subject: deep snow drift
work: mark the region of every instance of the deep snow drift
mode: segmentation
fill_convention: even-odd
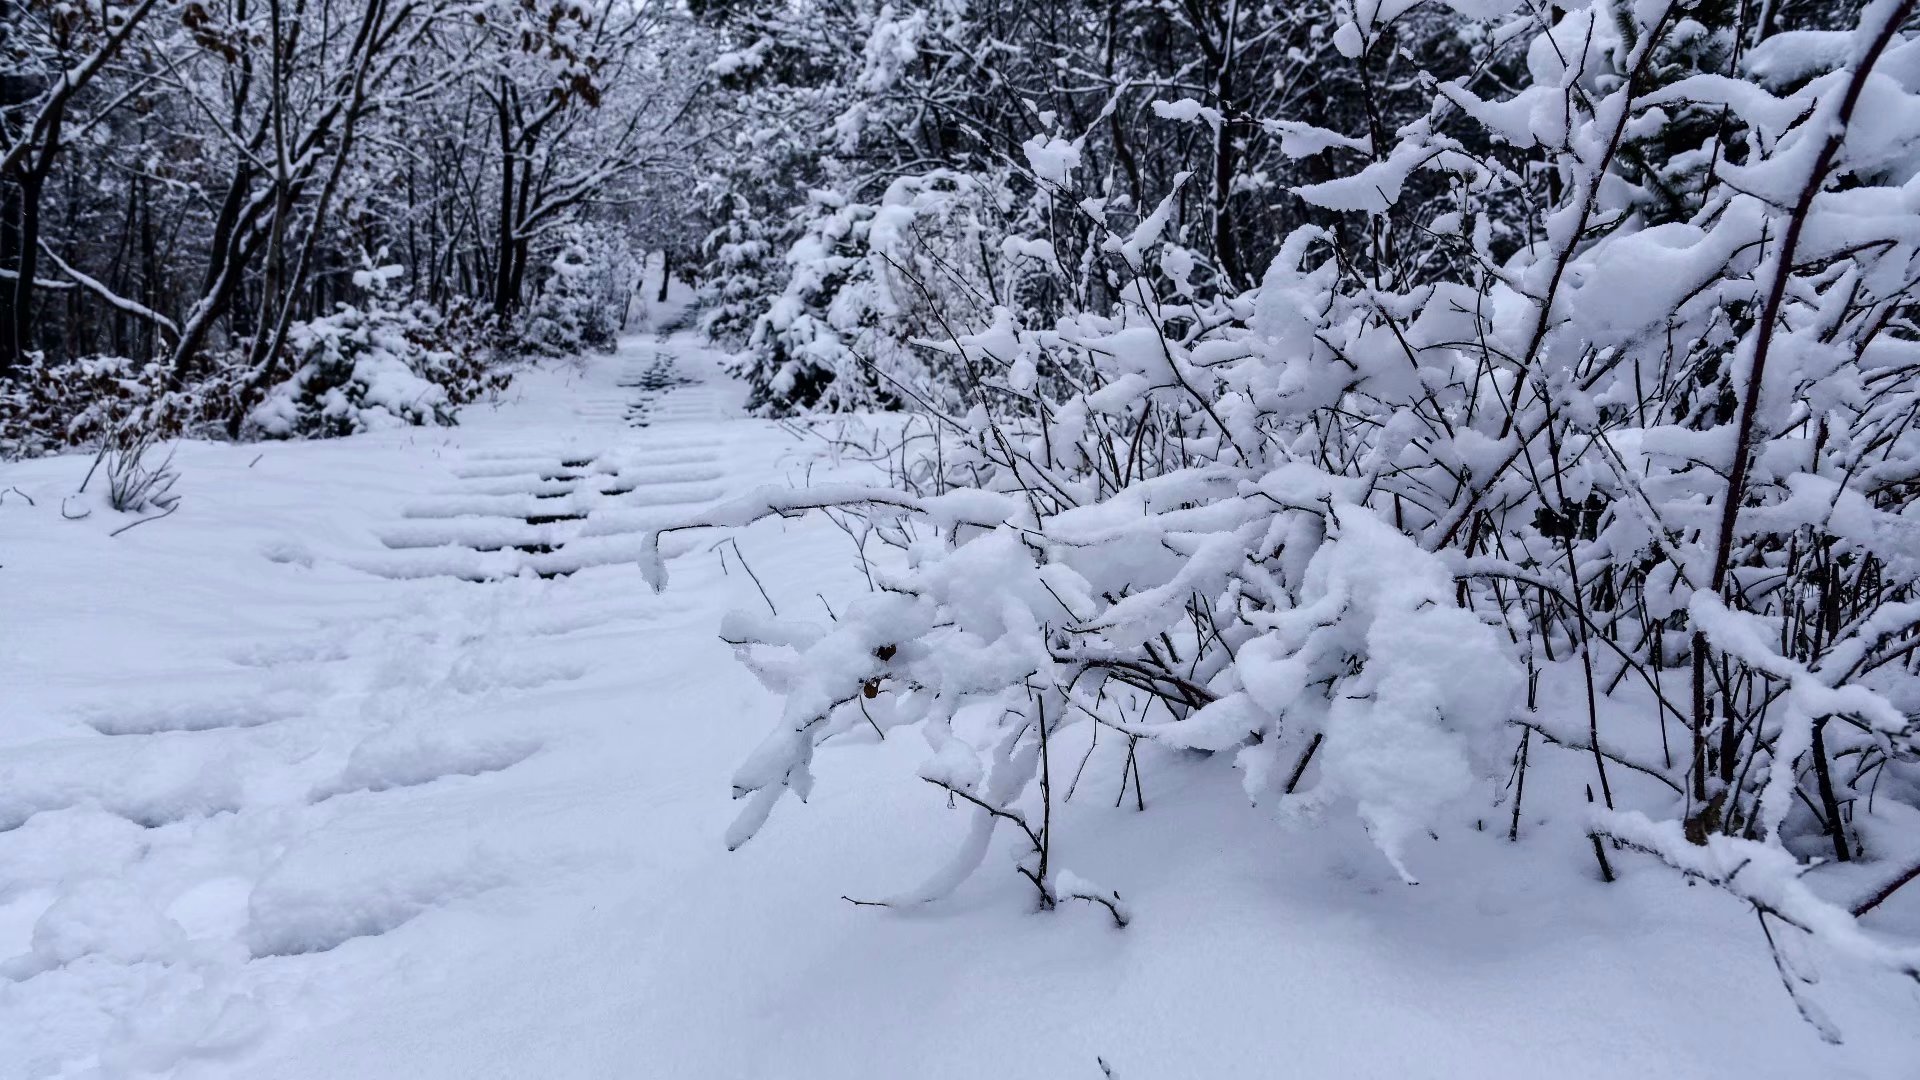
[[[523,374],[500,404],[468,408],[458,429],[387,432],[325,443],[180,447],[179,513],[110,538],[127,520],[75,490],[89,462],[73,456],[0,467],[0,926],[0,1077],[1089,1077],[1228,1077],[1910,1077],[1920,1071],[1920,990],[1826,957],[1807,958],[1848,1041],[1831,1048],[1800,1020],[1743,905],[1624,852],[1616,884],[1597,881],[1575,808],[1533,801],[1517,859],[1491,806],[1486,831],[1416,840],[1424,883],[1406,886],[1346,815],[1296,831],[1230,797],[1226,760],[1143,749],[1144,813],[1117,797],[1125,746],[1096,745],[1055,825],[1073,868],[1124,895],[1135,919],[1124,931],[1084,903],[1035,915],[1029,889],[1000,852],[951,900],[907,913],[854,906],[842,898],[891,894],[941,865],[965,819],[913,773],[927,747],[912,735],[843,739],[809,805],[781,806],[762,838],[727,854],[728,775],[763,736],[775,707],[716,634],[729,609],[824,613],[866,588],[848,537],[820,518],[762,522],[729,541],[701,533],[671,549],[673,587],[655,596],[633,566],[642,531],[755,485],[869,477],[807,431],[740,417],[738,391],[690,338],[631,338],[617,355]],[[1915,921],[1920,895],[1904,895],[1871,919]]]

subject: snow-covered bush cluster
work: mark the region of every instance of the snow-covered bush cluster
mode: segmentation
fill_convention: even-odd
[[[1209,92],[1175,93],[1176,71],[1150,79],[1146,50],[1059,68],[1091,89],[1035,95],[1019,141],[970,128],[1000,159],[968,180],[969,149],[915,174],[1005,196],[967,225],[1031,229],[972,235],[978,277],[948,261],[864,263],[880,213],[828,198],[793,248],[791,281],[766,318],[800,340],[762,336],[774,392],[800,355],[838,379],[883,355],[872,337],[910,289],[927,305],[910,342],[926,375],[903,395],[920,409],[889,486],[766,491],[684,523],[725,527],[808,510],[858,513],[893,556],[872,555],[873,596],[820,622],[739,617],[726,632],[786,708],[733,784],[745,803],[731,841],[752,837],[785,793],[808,796],[814,749],[842,732],[918,727],[933,749],[921,776],[972,807],[976,829],[948,872],[896,901],[942,896],[977,866],[1004,825],[1043,904],[1078,895],[1125,914],[1116,897],[1049,862],[1063,731],[1091,726],[1125,740],[1225,755],[1249,799],[1294,819],[1351,810],[1407,881],[1447,872],[1421,857],[1427,834],[1484,825],[1492,802],[1509,837],[1524,838],[1522,800],[1576,806],[1583,854],[1608,881],[1642,851],[1744,900],[1775,940],[1787,930],[1909,977],[1920,973],[1920,948],[1871,937],[1854,924],[1920,868],[1920,143],[1920,24],[1914,0],[1812,6],[1607,0],[1551,6],[1505,0],[1339,3],[1243,35],[1230,10],[1195,28],[1220,79]],[[944,96],[919,97],[923,131],[980,122],[960,77],[993,20],[962,26],[946,7],[916,15],[888,6],[869,25],[889,78],[946,78]],[[1160,180],[1129,166],[1168,123],[1182,127],[1201,160]],[[1525,783],[1556,752],[1580,771],[1573,791]],[[1265,246],[1248,223],[1258,201],[1289,205]],[[991,272],[1018,257],[1051,279],[1044,289]],[[1824,1026],[1794,963],[1781,976],[1805,1016]],[[1020,185],[999,184],[1021,145]]]
[[[457,305],[447,314],[423,302],[396,304],[383,299],[376,288],[362,306],[343,305],[332,315],[290,324],[283,369],[291,373],[267,389],[247,415],[242,434],[272,438],[337,436],[398,425],[452,424],[456,408],[506,384],[511,370],[497,360],[499,347],[488,321],[469,306]],[[0,386],[0,457],[28,457],[98,443],[117,432],[138,431],[151,438],[223,433],[250,370],[243,355],[225,355],[190,379],[181,379],[163,364],[116,357],[87,357],[55,365],[37,356]]]
[[[421,303],[391,308],[376,298],[365,307],[345,306],[330,316],[294,324],[287,341],[294,354],[289,378],[271,388],[248,416],[249,427],[266,437],[337,436],[391,426],[452,424],[454,407],[504,384],[507,374],[489,362],[489,348],[468,328]]]
[[[226,388],[209,379],[192,394],[176,391],[161,364],[141,364],[123,357],[87,357],[65,364],[49,364],[43,355],[36,355],[15,372],[15,377],[0,383],[0,459],[38,456],[71,446],[94,443],[118,428],[135,427],[156,435],[176,435],[213,411],[209,406]]]

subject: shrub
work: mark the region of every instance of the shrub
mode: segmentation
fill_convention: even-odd
[[[110,356],[85,357],[63,364],[49,364],[38,354],[8,379],[0,382],[0,458],[32,457],[92,443],[122,429],[139,429],[161,437],[185,433],[219,417],[230,390],[230,374],[220,369],[190,388],[180,388],[163,364]]]
[[[969,407],[934,410],[887,454],[893,485],[764,491],[694,514],[678,527],[729,527],[810,510],[860,516],[899,556],[870,563],[875,591],[822,624],[737,616],[723,632],[785,704],[772,732],[736,772],[734,845],[752,838],[784,794],[809,795],[814,751],[840,733],[919,727],[933,750],[919,773],[974,819],[950,868],[890,902],[924,902],[952,891],[1005,828],[1043,908],[1071,895],[1120,906],[1053,860],[1061,742],[1115,733],[1136,786],[1143,742],[1230,759],[1246,797],[1294,819],[1348,807],[1402,878],[1426,873],[1419,837],[1486,825],[1488,803],[1504,799],[1510,840],[1544,801],[1606,881],[1634,851],[1729,893],[1759,920],[1788,994],[1823,1036],[1836,1039],[1780,937],[1920,979],[1920,950],[1864,933],[1854,919],[1916,880],[1910,836],[1920,785],[1920,240],[1913,226],[1920,157],[1908,118],[1920,107],[1914,0],[1886,0],[1843,12],[1859,26],[1764,35],[1751,49],[1721,48],[1742,31],[1729,6],[1595,3],[1540,8],[1493,31],[1462,16],[1486,66],[1513,65],[1514,81],[1408,79],[1434,93],[1428,116],[1363,138],[1280,120],[1293,156],[1319,162],[1319,176],[1291,191],[1318,219],[1286,231],[1257,286],[1190,287],[1194,258],[1179,245],[1185,173],[1127,230],[1100,189],[1074,188],[1080,142],[1036,137],[1028,154],[1047,191],[1099,223],[1101,238],[1070,273],[1105,285],[1038,319],[1005,303],[932,338]],[[838,298],[860,284],[861,219],[847,205],[794,264]],[[1353,62],[1393,52],[1399,5],[1338,5],[1333,46]],[[789,291],[798,311],[838,333],[875,324],[833,320],[836,303]],[[1156,109],[1164,119],[1209,120],[1197,100]],[[1813,874],[1821,863],[1866,863],[1862,873]],[[1008,250],[1039,251],[1039,235],[1007,237]],[[1552,787],[1526,781],[1553,754]],[[645,569],[662,582],[656,536]]]
[[[293,374],[270,390],[248,416],[249,429],[267,437],[331,437],[396,426],[453,424],[455,408],[505,384],[510,376],[496,366],[479,332],[480,319],[462,308],[446,315],[421,302],[391,308],[376,299],[364,308],[344,305],[331,316],[295,324],[287,337],[293,357]]]

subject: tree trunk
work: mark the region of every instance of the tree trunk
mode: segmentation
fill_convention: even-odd
[[[17,190],[16,229],[13,236],[15,278],[9,307],[4,346],[0,346],[0,370],[19,363],[33,350],[33,294],[37,272],[41,201],[45,181],[52,169],[60,140],[64,109],[50,106],[51,113],[45,135],[45,143],[36,154],[30,154],[20,167],[15,182]]]
[[[0,181],[0,268],[19,270],[19,221],[21,202],[19,185]],[[14,335],[15,290],[0,282],[0,376],[9,375],[19,364],[23,354]]]
[[[38,248],[40,228],[40,206],[46,172],[37,162],[35,167],[22,176],[19,183],[18,254],[16,266],[18,276],[13,283],[10,326],[8,331],[9,351],[16,363],[22,361],[33,350],[33,291],[38,268]],[[44,165],[51,165],[51,154],[43,158]]]
[[[512,314],[517,297],[514,291],[513,240],[514,142],[506,79],[501,75],[495,102],[501,153],[501,187],[498,217],[498,252],[495,283],[494,314],[498,329],[504,331]]]

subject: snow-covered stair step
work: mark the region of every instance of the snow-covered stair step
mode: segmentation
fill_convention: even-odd
[[[519,476],[533,476],[544,479],[579,479],[590,475],[595,471],[605,471],[595,458],[562,458],[484,461],[455,467],[453,473],[457,479],[494,479]]]
[[[631,489],[671,484],[719,480],[726,476],[726,470],[710,458],[640,464],[621,468],[613,474],[615,486]]]
[[[690,438],[678,438],[641,436],[639,440],[620,452],[623,457],[638,453],[709,451],[714,452],[724,449],[726,444],[722,440],[712,437]]]
[[[624,532],[614,535],[578,537],[550,552],[524,552],[510,547],[486,552],[463,546],[399,549],[353,560],[351,564],[368,573],[395,579],[450,577],[476,582],[486,582],[531,574],[546,578],[564,577],[588,568],[620,564],[637,564],[645,553],[642,537],[638,532]],[[690,550],[695,540],[671,535],[662,542],[662,555],[676,556]]]
[[[673,508],[691,504],[683,499],[629,507],[603,507],[580,516],[569,516],[536,524],[523,518],[475,516],[408,520],[382,529],[377,534],[385,547],[396,550],[451,547],[463,547],[486,553],[510,548],[530,553],[545,553],[559,550],[585,537],[621,535],[648,531],[672,523],[679,515]]]
[[[402,509],[403,519],[496,518],[524,520],[534,525],[586,515],[599,508],[700,504],[724,497],[727,489],[713,482],[723,478],[724,471],[716,467],[668,466],[655,469],[635,468],[627,477],[615,476],[604,491],[576,491],[547,496],[518,492],[500,493],[458,493],[426,498]]]
[[[525,550],[550,550],[566,538],[553,524],[532,524],[522,518],[504,517],[458,517],[427,519],[403,522],[380,530],[378,536],[386,547],[397,550],[457,546],[484,552],[510,548]]]
[[[612,476],[583,480],[562,479],[556,480],[543,480],[535,476],[513,476],[460,482],[459,493],[465,495],[529,495],[548,497],[572,494],[579,491],[594,490],[594,484],[609,485],[613,482]]]
[[[718,484],[689,481],[677,483],[658,482],[634,488],[603,505],[606,512],[642,507],[687,506],[699,505],[725,498],[729,490]]]
[[[466,452],[463,456],[466,461],[478,463],[565,460],[587,462],[602,456],[609,450],[605,444],[574,446],[567,445],[558,450],[550,443],[546,445],[483,448]]]
[[[718,446],[693,446],[656,448],[650,445],[642,445],[608,458],[614,467],[614,475],[619,478],[628,468],[679,465],[696,465],[716,462],[722,457]]]
[[[568,515],[583,515],[593,503],[586,494],[575,492],[550,496],[541,496],[523,492],[498,494],[484,493],[442,495],[421,500],[404,508],[401,513],[404,518],[457,518],[461,517],[552,518]]]

